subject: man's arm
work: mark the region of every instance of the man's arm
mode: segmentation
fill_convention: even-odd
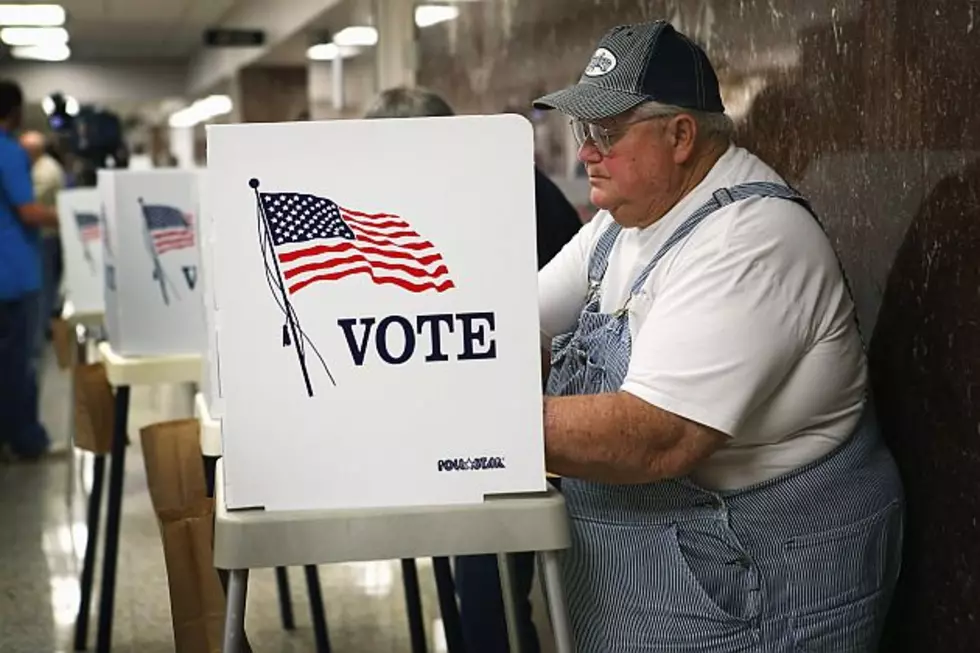
[[[24,204],[17,207],[18,218],[26,225],[32,227],[57,227],[59,223],[57,211],[53,208],[33,202],[32,203]]]
[[[729,437],[718,431],[668,412],[626,392],[562,397],[544,397],[544,423],[546,462],[549,473],[599,482],[626,484],[646,483],[685,475],[725,443]]]
[[[53,208],[44,206],[36,201],[30,170],[30,165],[25,152],[21,151],[15,155],[0,157],[0,182],[3,186],[2,192],[7,202],[16,212],[18,218],[26,225],[30,227],[57,227],[58,223],[57,211]]]

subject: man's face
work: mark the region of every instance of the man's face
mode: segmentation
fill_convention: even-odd
[[[661,117],[637,121],[627,114],[596,123],[610,134],[609,147],[605,148],[589,139],[579,148],[578,157],[585,165],[591,186],[590,199],[595,206],[609,211],[617,222],[626,228],[648,226],[664,215],[676,202],[676,191],[680,183],[680,164],[676,156],[672,126],[673,117]]]
[[[43,136],[39,133],[32,130],[21,135],[20,140],[20,144],[27,153],[32,163],[35,163],[44,153],[45,142]]]

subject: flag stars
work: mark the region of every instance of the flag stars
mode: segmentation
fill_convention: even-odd
[[[316,239],[342,238],[350,240],[356,239],[354,234],[343,220],[341,210],[329,199],[293,193],[261,194],[261,201],[266,210],[266,216],[269,221],[274,244],[309,242]]]

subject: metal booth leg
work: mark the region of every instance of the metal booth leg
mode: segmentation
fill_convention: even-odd
[[[540,566],[543,571],[543,579],[547,595],[547,600],[556,646],[556,653],[574,653],[574,647],[559,566],[558,555],[557,551],[546,551],[539,554]]]
[[[286,631],[291,631],[295,629],[295,623],[292,605],[290,590],[288,573],[286,567],[276,567],[275,571],[281,619],[283,627]]]
[[[497,559],[501,585],[501,590],[508,635],[509,653],[520,653],[522,649],[521,645],[520,626],[518,619],[515,594],[516,576],[513,555],[506,553],[498,553]]]
[[[243,653],[249,649],[245,639],[245,614],[248,578],[249,573],[247,569],[229,571],[227,599],[223,643],[223,653]]]
[[[314,632],[317,653],[330,653],[330,647],[320,582],[317,565],[305,565],[304,569],[310,604],[311,616]]]
[[[100,454],[94,457],[93,480],[91,492],[88,500],[87,519],[87,536],[80,582],[80,601],[75,624],[74,651],[84,651],[87,647],[87,637],[91,606],[92,591],[94,583],[94,573],[99,527],[105,466],[105,456]]]
[[[426,653],[427,647],[417,567],[414,558],[401,559],[401,564],[411,644],[411,653]]]
[[[448,653],[465,653],[465,644],[460,617],[455,595],[455,588],[450,563],[448,557],[433,557],[433,569],[437,588],[437,592],[446,640]]]
[[[75,624],[74,650],[83,652],[87,647],[87,638],[91,607],[92,590],[94,582],[95,557],[98,540],[105,466],[105,456],[100,454],[94,456],[93,481],[88,501],[86,525],[87,536],[80,581],[80,601]],[[77,459],[75,452],[76,423],[74,406],[77,389],[75,385],[74,369],[72,369],[72,405],[70,411],[71,440],[69,444],[68,489],[67,498],[69,511],[73,510],[75,491]],[[87,334],[79,324],[73,331],[75,343],[74,354],[74,362],[76,366],[87,364]]]
[[[97,653],[109,653],[111,649],[117,564],[127,440],[127,426],[130,396],[130,386],[121,386],[116,389],[114,426],[109,477],[105,549],[104,553],[99,615],[99,627],[97,637]]]

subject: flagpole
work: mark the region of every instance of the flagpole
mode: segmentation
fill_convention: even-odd
[[[309,398],[314,396],[313,390],[306,363],[305,357],[301,350],[301,343],[299,339],[298,330],[279,265],[271,229],[267,216],[259,195],[259,187],[260,183],[257,178],[251,178],[249,184],[255,194],[257,208],[270,244],[270,252],[276,274],[276,278],[282,298],[283,306],[287,323],[304,379]]]
[[[157,279],[160,285],[161,292],[165,305],[169,305],[169,299],[166,289],[166,282],[162,267],[160,263],[150,231],[146,223],[145,204],[142,197],[137,199],[140,205],[143,216],[143,222],[144,240],[153,260],[154,268],[154,275]]]

